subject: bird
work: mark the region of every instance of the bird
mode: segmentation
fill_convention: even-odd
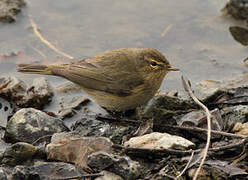
[[[177,71],[180,69],[173,68],[163,54],[154,48],[122,48],[120,49],[108,50],[96,56],[78,61],[64,64],[19,64],[17,72],[36,74],[51,75],[63,77],[81,86],[82,89],[98,104],[105,109],[109,111],[121,112],[133,109],[137,107],[145,105],[156,93],[160,87],[165,75],[170,71]]]

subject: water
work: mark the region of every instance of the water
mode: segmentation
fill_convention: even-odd
[[[8,25],[0,24],[0,54],[23,51],[26,55],[32,57],[26,62],[69,62],[70,60],[56,53],[41,42],[34,34],[30,26],[28,15],[30,14],[38,26],[42,35],[59,49],[69,54],[77,59],[94,56],[106,50],[127,47],[151,47],[160,50],[174,66],[181,69],[187,76],[193,84],[199,81],[208,79],[220,81],[232,78],[246,72],[246,68],[242,64],[244,59],[247,58],[247,48],[236,42],[231,35],[228,29],[231,26],[240,24],[231,19],[222,16],[220,10],[225,6],[226,0],[189,0],[185,1],[179,0],[155,0],[151,1],[147,0],[128,0],[124,1],[108,0],[103,1],[97,0],[75,0],[71,1],[65,0],[33,0],[28,2],[27,6],[19,16],[16,23]],[[0,75],[15,75],[27,81],[33,77],[24,74],[16,73],[15,63],[25,62],[25,58],[10,57],[6,60],[0,62]],[[162,91],[167,91],[173,89],[181,89],[180,73],[176,72],[170,72],[161,87]],[[46,77],[55,85],[59,84],[67,80],[56,77]],[[163,38],[161,35],[166,29],[169,29]]]

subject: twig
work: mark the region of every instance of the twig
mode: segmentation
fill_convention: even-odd
[[[171,25],[167,26],[161,34],[161,37],[165,37],[165,36],[169,31],[172,27],[173,25],[174,24],[169,24]]]
[[[200,164],[193,178],[193,180],[196,180],[199,173],[204,163],[207,156],[207,153],[210,145],[211,133],[211,114],[206,106],[201,103],[194,95],[190,87],[188,79],[183,76],[181,76],[185,91],[187,91],[190,97],[200,106],[201,106],[204,111],[205,111],[207,118],[208,129],[207,134],[207,140],[206,145],[203,151],[202,152],[202,159]]]
[[[107,122],[115,122],[129,124],[139,125],[144,122],[143,121],[137,120],[128,119],[111,117],[107,117],[99,115],[95,115],[97,116],[91,116],[89,117],[95,118],[100,121]],[[206,132],[209,130],[207,129],[196,127],[191,127],[187,126],[187,127],[180,126],[159,124],[160,123],[154,123],[155,126],[158,126],[173,129],[180,129],[189,131],[202,132]],[[229,133],[221,131],[211,130],[212,135],[213,134],[220,135],[228,137],[239,138],[246,138],[246,136],[234,134],[233,133]]]
[[[52,137],[52,135],[46,135],[42,136],[35,140],[32,144],[33,145],[39,141],[40,140],[48,137]]]
[[[66,178],[56,178],[53,180],[67,180],[74,179],[89,178],[93,178],[101,176],[103,176],[103,174],[101,173],[97,173],[95,174],[89,174],[77,176],[74,176]]]
[[[248,144],[248,138],[244,139],[242,141],[235,144],[232,144],[218,147],[214,148],[211,148],[208,150],[216,152],[221,151],[223,151],[229,149],[235,148],[246,144],[247,142]]]
[[[184,151],[182,150],[164,149],[156,149],[138,148],[126,147],[116,144],[112,145],[112,148],[124,150],[123,152],[127,154],[133,154],[142,155],[148,157],[146,156],[162,157],[166,155],[175,155],[180,157],[185,156],[191,155],[192,154],[192,150],[188,150]],[[195,152],[199,152],[202,150],[200,149],[196,150],[195,151]]]
[[[38,54],[44,58],[46,58],[46,55],[44,53],[37,49],[31,46],[30,46],[33,50],[37,52]]]
[[[201,128],[197,127],[192,127],[188,126],[182,127],[184,126],[166,125],[161,125],[161,127],[167,127],[171,129],[179,129],[187,131],[203,132],[207,132],[209,130]],[[211,130],[211,134],[220,135],[228,137],[239,138],[246,138],[246,136],[234,134],[233,133],[229,133],[221,131]],[[154,125],[158,125],[160,124],[156,124]]]
[[[70,56],[70,55],[59,50],[52,44],[41,35],[37,27],[37,26],[31,16],[29,16],[29,19],[34,32],[37,37],[45,44],[50,48],[59,54],[64,56],[70,59],[74,59],[74,57]]]
[[[194,151],[193,150],[190,158],[188,162],[183,170],[176,178],[177,179],[183,175],[188,168],[192,160],[194,155]]]
[[[182,151],[184,150],[163,149],[156,149],[138,148],[126,147],[121,145],[115,144],[111,146],[112,147],[119,150],[123,150],[124,153],[129,154],[133,154],[142,155],[146,157],[148,156],[159,157],[163,157],[169,155],[175,155],[180,157],[185,156],[191,155],[192,154],[192,150],[188,150]],[[239,148],[239,149],[248,142],[248,138],[247,138],[235,144],[232,144],[214,148],[209,148],[209,155],[212,156],[217,152],[224,151],[228,149]],[[194,153],[198,153],[202,151],[202,149],[198,149],[194,150]]]

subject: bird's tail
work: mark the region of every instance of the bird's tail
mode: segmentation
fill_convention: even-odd
[[[25,73],[36,74],[53,75],[52,69],[53,69],[58,66],[54,65],[48,65],[32,64],[18,64],[18,68],[17,71],[20,72]]]

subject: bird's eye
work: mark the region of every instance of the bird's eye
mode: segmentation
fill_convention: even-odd
[[[151,67],[152,65],[153,67],[158,65],[157,64],[156,62],[152,61],[151,63]]]

